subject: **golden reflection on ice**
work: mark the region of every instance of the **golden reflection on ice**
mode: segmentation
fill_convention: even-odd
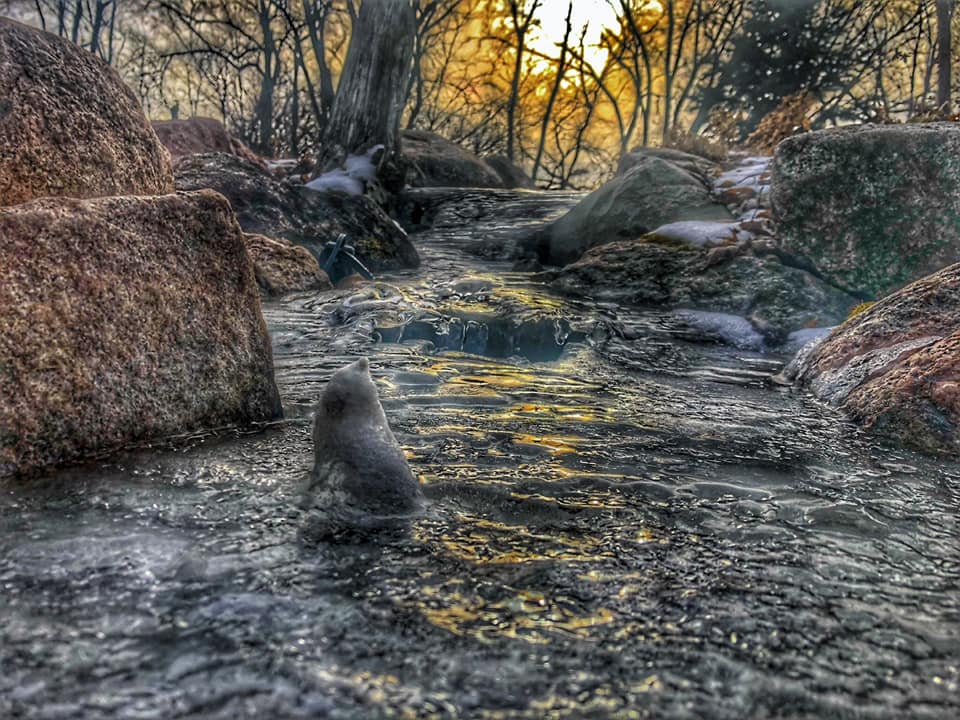
[[[557,694],[551,694],[541,699],[532,700],[527,709],[518,714],[516,709],[485,711],[478,716],[484,720],[507,720],[521,718],[534,718],[538,720],[579,720],[586,717],[609,717],[618,720],[635,720],[652,717],[649,713],[634,707],[631,698],[648,693],[663,691],[663,683],[655,673],[625,686],[617,686],[607,683],[579,694],[576,698],[564,697]]]
[[[538,418],[542,419],[547,418],[560,422],[583,423],[603,423],[614,422],[615,416],[611,410],[594,406],[581,405],[577,406],[565,405],[554,405],[542,403],[519,403],[506,408],[491,418],[496,421],[527,420]]]
[[[537,493],[535,494],[511,492],[510,496],[519,500],[531,500],[541,503],[554,504],[565,508],[580,509],[619,509],[625,507],[624,499],[616,494],[609,492],[592,491],[585,498],[570,497],[558,498]]]
[[[578,452],[575,444],[581,439],[571,436],[536,435],[528,434],[518,434],[514,436],[514,442],[519,444],[536,446],[543,448],[556,455],[569,454]]]
[[[584,562],[614,557],[614,553],[604,546],[603,538],[554,531],[549,534],[536,533],[524,526],[512,525],[468,515],[461,514],[456,525],[449,532],[438,537],[431,536],[422,524],[415,525],[413,533],[414,540],[429,545],[438,544],[443,551],[461,560],[484,564],[520,564],[550,559],[571,562]]]
[[[558,633],[582,639],[591,639],[591,629],[614,622],[615,616],[612,611],[603,607],[590,612],[580,608],[571,600],[564,598],[553,598],[534,590],[521,590],[514,596],[503,600],[487,601],[477,596],[468,596],[448,586],[428,586],[421,587],[420,599],[415,603],[418,609],[430,623],[456,635],[472,637],[481,641],[490,641],[500,638],[518,639],[533,644],[549,644],[552,636]]]
[[[500,285],[494,289],[494,296],[502,301],[509,301],[527,308],[533,308],[543,310],[555,310],[559,312],[565,308],[563,300],[543,292],[543,288],[538,286]]]

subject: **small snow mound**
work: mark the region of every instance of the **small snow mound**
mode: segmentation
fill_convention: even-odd
[[[348,175],[346,171],[342,169],[336,169],[323,174],[306,184],[306,187],[312,190],[321,192],[336,191],[344,192],[351,195],[363,195],[363,183],[359,180]]]
[[[660,226],[650,234],[660,238],[682,243],[690,247],[707,248],[742,243],[752,238],[753,234],[736,223],[701,221],[680,221]]]
[[[271,172],[282,169],[285,170],[291,170],[297,166],[300,161],[296,158],[280,158],[278,159],[267,159],[265,160],[267,167]]]
[[[675,312],[677,316],[693,329],[703,334],[706,339],[718,340],[742,350],[750,350],[759,351],[764,349],[764,338],[745,317],[730,314],[695,310],[683,310]]]
[[[834,329],[833,327],[820,327],[818,328],[808,328],[795,331],[789,334],[786,340],[780,349],[785,354],[794,354],[812,343],[818,342],[827,337]]]
[[[772,157],[756,157],[746,159],[736,166],[720,174],[713,183],[719,188],[740,187],[754,187],[765,184],[760,179],[768,172]]]
[[[323,174],[306,184],[309,189],[322,192],[331,191],[338,191],[353,195],[362,195],[367,184],[373,182],[376,178],[376,167],[373,162],[373,157],[380,151],[384,149],[384,145],[375,145],[362,155],[351,155],[346,158],[343,168],[338,168]]]

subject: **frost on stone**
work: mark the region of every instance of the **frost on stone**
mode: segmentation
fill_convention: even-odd
[[[296,168],[300,161],[296,158],[280,158],[276,159],[265,159],[265,162],[269,171],[274,172],[280,170],[291,171]]]
[[[309,189],[322,192],[337,191],[353,195],[363,195],[367,185],[373,182],[376,178],[376,167],[373,161],[374,156],[380,151],[384,149],[384,145],[375,145],[363,155],[351,155],[346,158],[343,168],[337,168],[321,175],[305,185]]]
[[[771,157],[755,157],[745,159],[735,167],[724,172],[716,178],[715,183],[716,187],[723,188],[740,186],[745,187],[753,187],[765,185],[764,177],[769,169]]]
[[[750,350],[759,351],[764,349],[764,338],[745,317],[730,314],[695,310],[681,310],[674,313],[687,325],[705,338],[722,342],[742,350]]]
[[[724,172],[714,180],[714,194],[730,207],[731,211],[742,221],[756,220],[762,209],[769,209],[770,171],[771,157],[758,156],[745,158],[736,166]]]
[[[815,328],[806,328],[792,332],[788,335],[786,340],[780,350],[785,354],[794,354],[811,344],[825,339],[834,329],[834,327],[819,327]]]

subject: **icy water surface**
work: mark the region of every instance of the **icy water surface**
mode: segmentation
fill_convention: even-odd
[[[681,317],[564,301],[490,257],[530,222],[562,211],[574,196],[462,192],[430,209],[435,228],[416,237],[425,266],[359,291],[293,298],[265,306],[287,418],[257,432],[186,438],[31,482],[0,485],[0,717],[59,718],[956,718],[960,712],[960,468],[876,445],[830,413],[771,384],[783,358],[694,342]],[[302,536],[297,487],[311,468],[310,408],[332,371],[367,353],[390,420],[432,504],[408,534],[349,544],[313,544]]]

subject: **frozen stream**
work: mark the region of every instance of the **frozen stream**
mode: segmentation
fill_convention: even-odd
[[[0,483],[0,718],[633,718],[957,718],[960,705],[960,468],[875,444],[830,412],[769,383],[784,358],[691,341],[676,316],[568,301],[491,257],[523,227],[572,205],[574,195],[457,192],[435,215],[436,227],[415,237],[425,263],[418,271],[386,277],[372,289],[295,297],[265,305],[287,419],[255,432],[188,437],[33,481]],[[310,408],[331,372],[361,354],[368,354],[388,416],[432,504],[406,537],[375,538],[363,544],[311,544],[302,537],[296,489],[311,467]]]

